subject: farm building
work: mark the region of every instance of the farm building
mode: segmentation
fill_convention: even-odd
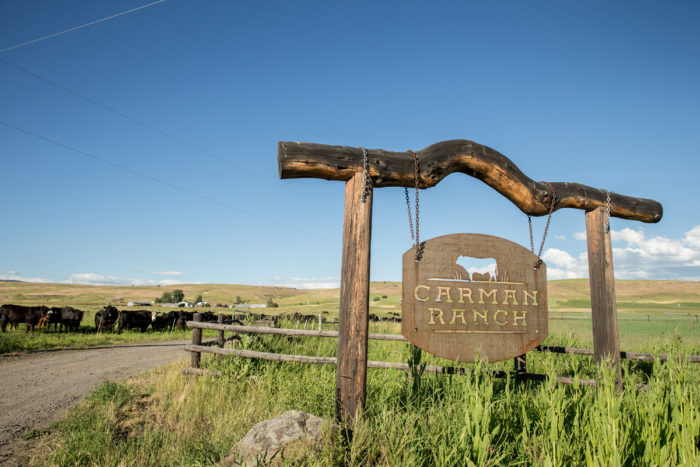
[[[127,304],[127,306],[131,307],[138,306],[151,306],[152,304],[151,302],[139,301],[129,301]]]

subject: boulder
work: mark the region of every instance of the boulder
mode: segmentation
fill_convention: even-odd
[[[234,446],[224,460],[223,466],[245,465],[272,464],[281,464],[283,457],[287,462],[305,448],[307,444],[316,445],[322,438],[322,427],[324,420],[314,415],[297,410],[290,410],[275,418],[258,423]]]

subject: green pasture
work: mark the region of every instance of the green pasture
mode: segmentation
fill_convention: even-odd
[[[26,332],[26,324],[20,324],[17,330],[10,330],[8,325],[6,333],[0,333],[0,354],[14,352],[20,352],[89,347],[183,339],[191,337],[191,331],[180,331],[176,329],[171,332],[167,331],[155,332],[149,329],[145,334],[135,330],[126,330],[121,333],[114,331],[102,332],[98,333],[95,324],[95,313],[102,307],[81,307],[85,313],[78,332],[60,332],[53,329],[45,330],[37,329],[32,332]],[[208,336],[216,335],[214,331],[208,331],[203,335]]]
[[[86,311],[79,333],[58,333],[42,331],[24,334],[24,325],[20,325],[19,330],[0,334],[0,353],[107,345],[187,338],[190,332],[149,332],[127,331],[121,334],[111,333],[95,334],[94,313],[108,303],[114,303],[119,309],[127,309],[125,300],[154,298],[163,293],[163,287],[120,287],[0,282],[0,302],[27,305],[72,306]],[[675,336],[695,349],[695,354],[700,354],[700,283],[665,281],[616,281],[619,331],[621,349],[629,351],[651,351],[646,347],[650,337],[667,338]],[[249,303],[264,303],[267,296],[271,297],[278,307],[249,309],[253,313],[322,315],[325,321],[338,321],[339,290],[301,290],[284,288],[214,284],[191,284],[180,286],[188,298],[200,294],[218,302],[231,301],[238,296]],[[587,280],[549,281],[550,333],[575,336],[586,347],[592,347],[592,328]],[[401,313],[401,284],[397,282],[372,282],[370,290],[370,313],[385,319]],[[212,307],[205,309],[217,313],[232,314],[234,309]],[[149,310],[168,312],[169,308],[153,305]],[[400,334],[400,325],[393,331]]]
[[[521,383],[508,379],[494,379],[491,370],[511,370],[512,362],[466,365],[475,373],[464,376],[421,374],[420,363],[451,364],[400,342],[369,341],[368,359],[416,363],[412,372],[368,369],[366,410],[348,441],[329,428],[319,446],[305,445],[279,459],[281,465],[380,465],[384,466],[541,465],[698,465],[700,458],[700,366],[672,357],[667,363],[623,361],[624,390],[617,393],[611,373],[602,369],[599,388],[561,385],[553,381],[555,375],[594,379],[596,372],[592,357],[531,352],[528,356],[528,371],[550,375],[546,381]],[[125,383],[104,383],[63,421],[44,432],[31,432],[38,440],[30,465],[128,465],[151,466],[216,465],[254,424],[292,409],[307,411],[330,421],[334,419],[335,367],[203,355],[202,367],[223,371],[221,378],[184,376],[179,372],[186,362],[149,372]],[[252,350],[310,355],[335,356],[335,339],[243,335],[237,347]],[[648,339],[647,349],[677,357],[696,351],[676,336]],[[578,347],[586,345],[575,334],[551,335],[548,344]],[[397,333],[397,324],[372,324],[371,331]]]

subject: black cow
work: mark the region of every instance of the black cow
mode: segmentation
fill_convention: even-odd
[[[214,313],[210,311],[206,311],[206,312],[201,313],[201,321],[204,322],[217,322],[217,317]]]
[[[0,318],[2,330],[5,333],[7,322],[16,329],[19,323],[26,323],[26,332],[32,331],[42,317],[46,315],[49,309],[45,306],[23,306],[19,305],[5,304],[0,307]]]
[[[48,311],[43,320],[42,320],[44,324],[46,324],[47,329],[50,330],[52,325],[54,326],[54,330],[57,330],[61,320],[61,312],[62,308],[58,307],[51,307]],[[40,321],[39,327],[42,327],[42,323]]]
[[[120,333],[125,329],[139,329],[143,332],[145,332],[152,321],[152,315],[150,311],[142,310],[121,310],[118,319],[119,326],[118,331]]]
[[[103,330],[111,330],[117,322],[119,314],[119,310],[115,307],[111,305],[103,306],[103,310],[99,310],[95,315],[95,325],[98,331]]]
[[[65,326],[66,331],[76,331],[79,329],[84,313],[83,311],[68,306],[65,307],[60,310],[60,330],[62,331]]]
[[[151,318],[152,320],[151,326],[154,331],[169,330],[174,328],[175,324],[179,318],[179,313],[176,311],[170,311],[169,313],[163,314],[159,312],[152,312]]]
[[[178,319],[176,322],[176,327],[181,330],[186,330],[186,321],[192,321],[194,313],[190,312],[180,311],[179,314]]]

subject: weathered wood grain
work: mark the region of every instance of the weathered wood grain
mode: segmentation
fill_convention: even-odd
[[[357,414],[363,410],[366,396],[366,381],[367,359],[370,266],[370,250],[373,194],[370,185],[365,204],[361,202],[363,190],[363,174],[359,171],[346,182],[340,297],[339,311],[338,362],[336,373],[336,417],[342,424],[351,424]]]
[[[195,328],[192,334],[192,346],[200,346],[202,342],[202,330]],[[195,368],[199,368],[200,364],[201,357],[201,353],[197,352],[191,352],[191,367]],[[202,318],[201,313],[195,313],[193,316],[193,321],[197,322],[201,322]]]
[[[610,235],[606,230],[606,212],[604,208],[599,208],[586,213],[586,231],[588,247],[589,277],[591,296],[592,321],[595,359],[597,364],[609,359],[616,365],[618,374],[618,385],[621,384],[619,340],[612,251]]]
[[[210,323],[188,321],[186,326],[193,328],[229,331],[227,332],[283,335],[300,337],[338,338],[338,331],[323,331],[264,327],[233,325]],[[595,356],[594,350],[590,349],[555,346],[540,345],[532,350],[536,351],[589,356]],[[673,357],[666,354],[655,354],[621,351],[620,355],[622,359],[653,361],[658,358],[662,363]],[[390,334],[368,333],[368,340],[381,340],[403,342],[409,342],[404,336],[396,334]],[[700,355],[685,355],[677,358],[690,363],[700,363]],[[205,342],[201,345],[212,345],[217,344],[216,340]],[[234,340],[236,337],[228,337],[225,341]]]
[[[324,357],[274,353],[236,349],[222,349],[215,347],[209,347],[186,345],[185,350],[195,352],[209,353],[223,355],[228,355],[245,358],[259,359],[271,361],[337,365],[337,359],[333,357]],[[473,373],[473,369],[461,367],[448,367],[433,365],[426,365],[424,371],[430,373],[457,375],[464,375]],[[367,361],[367,367],[377,369],[389,369],[403,371],[410,371],[408,363],[377,361]],[[521,378],[538,381],[545,381],[549,375],[525,373]],[[575,378],[556,376],[556,382],[566,384],[575,384]],[[585,379],[579,379],[577,384],[585,386],[596,386],[595,380]],[[509,374],[504,371],[494,371],[490,374],[495,378],[506,378]]]
[[[533,267],[539,260],[532,252],[508,240],[484,234],[453,234],[433,238],[425,242],[423,258],[415,262],[415,246],[403,254],[402,297],[402,334],[416,346],[432,354],[457,362],[474,362],[481,359],[496,362],[522,355],[543,342],[548,335],[546,266],[543,262],[537,270]],[[491,259],[496,263],[496,275],[471,275],[457,262],[464,257]]]
[[[224,331],[220,329],[219,331],[218,329],[217,340],[217,345],[221,348],[223,348],[225,341]],[[217,317],[217,323],[219,324],[223,324],[225,317],[226,316],[222,314],[218,314]]]
[[[540,216],[548,214],[552,198],[551,190],[546,184],[537,182],[528,177],[508,158],[492,148],[467,140],[452,140],[437,143],[417,152],[420,163],[420,188],[433,187],[449,174],[460,172],[478,179],[490,186],[514,203],[525,215]],[[317,178],[346,181],[363,170],[362,152],[359,148],[296,142],[278,142],[278,164],[280,178]],[[371,148],[369,152],[369,171],[375,187],[401,186],[414,187],[414,159],[406,152],[394,152]],[[589,211],[606,205],[606,191],[576,183],[552,182],[557,198],[554,209],[573,208]],[[611,216],[651,223],[659,222],[663,214],[662,205],[654,200],[631,197],[611,192]]]
[[[211,323],[196,323],[188,320],[187,327],[194,328],[216,330],[220,330],[239,333],[248,333],[282,335],[289,336],[308,337],[338,338],[338,331],[326,331],[278,328],[251,326],[231,325]],[[408,341],[402,335],[394,334],[377,334],[371,333],[367,335],[369,339],[393,341]]]

